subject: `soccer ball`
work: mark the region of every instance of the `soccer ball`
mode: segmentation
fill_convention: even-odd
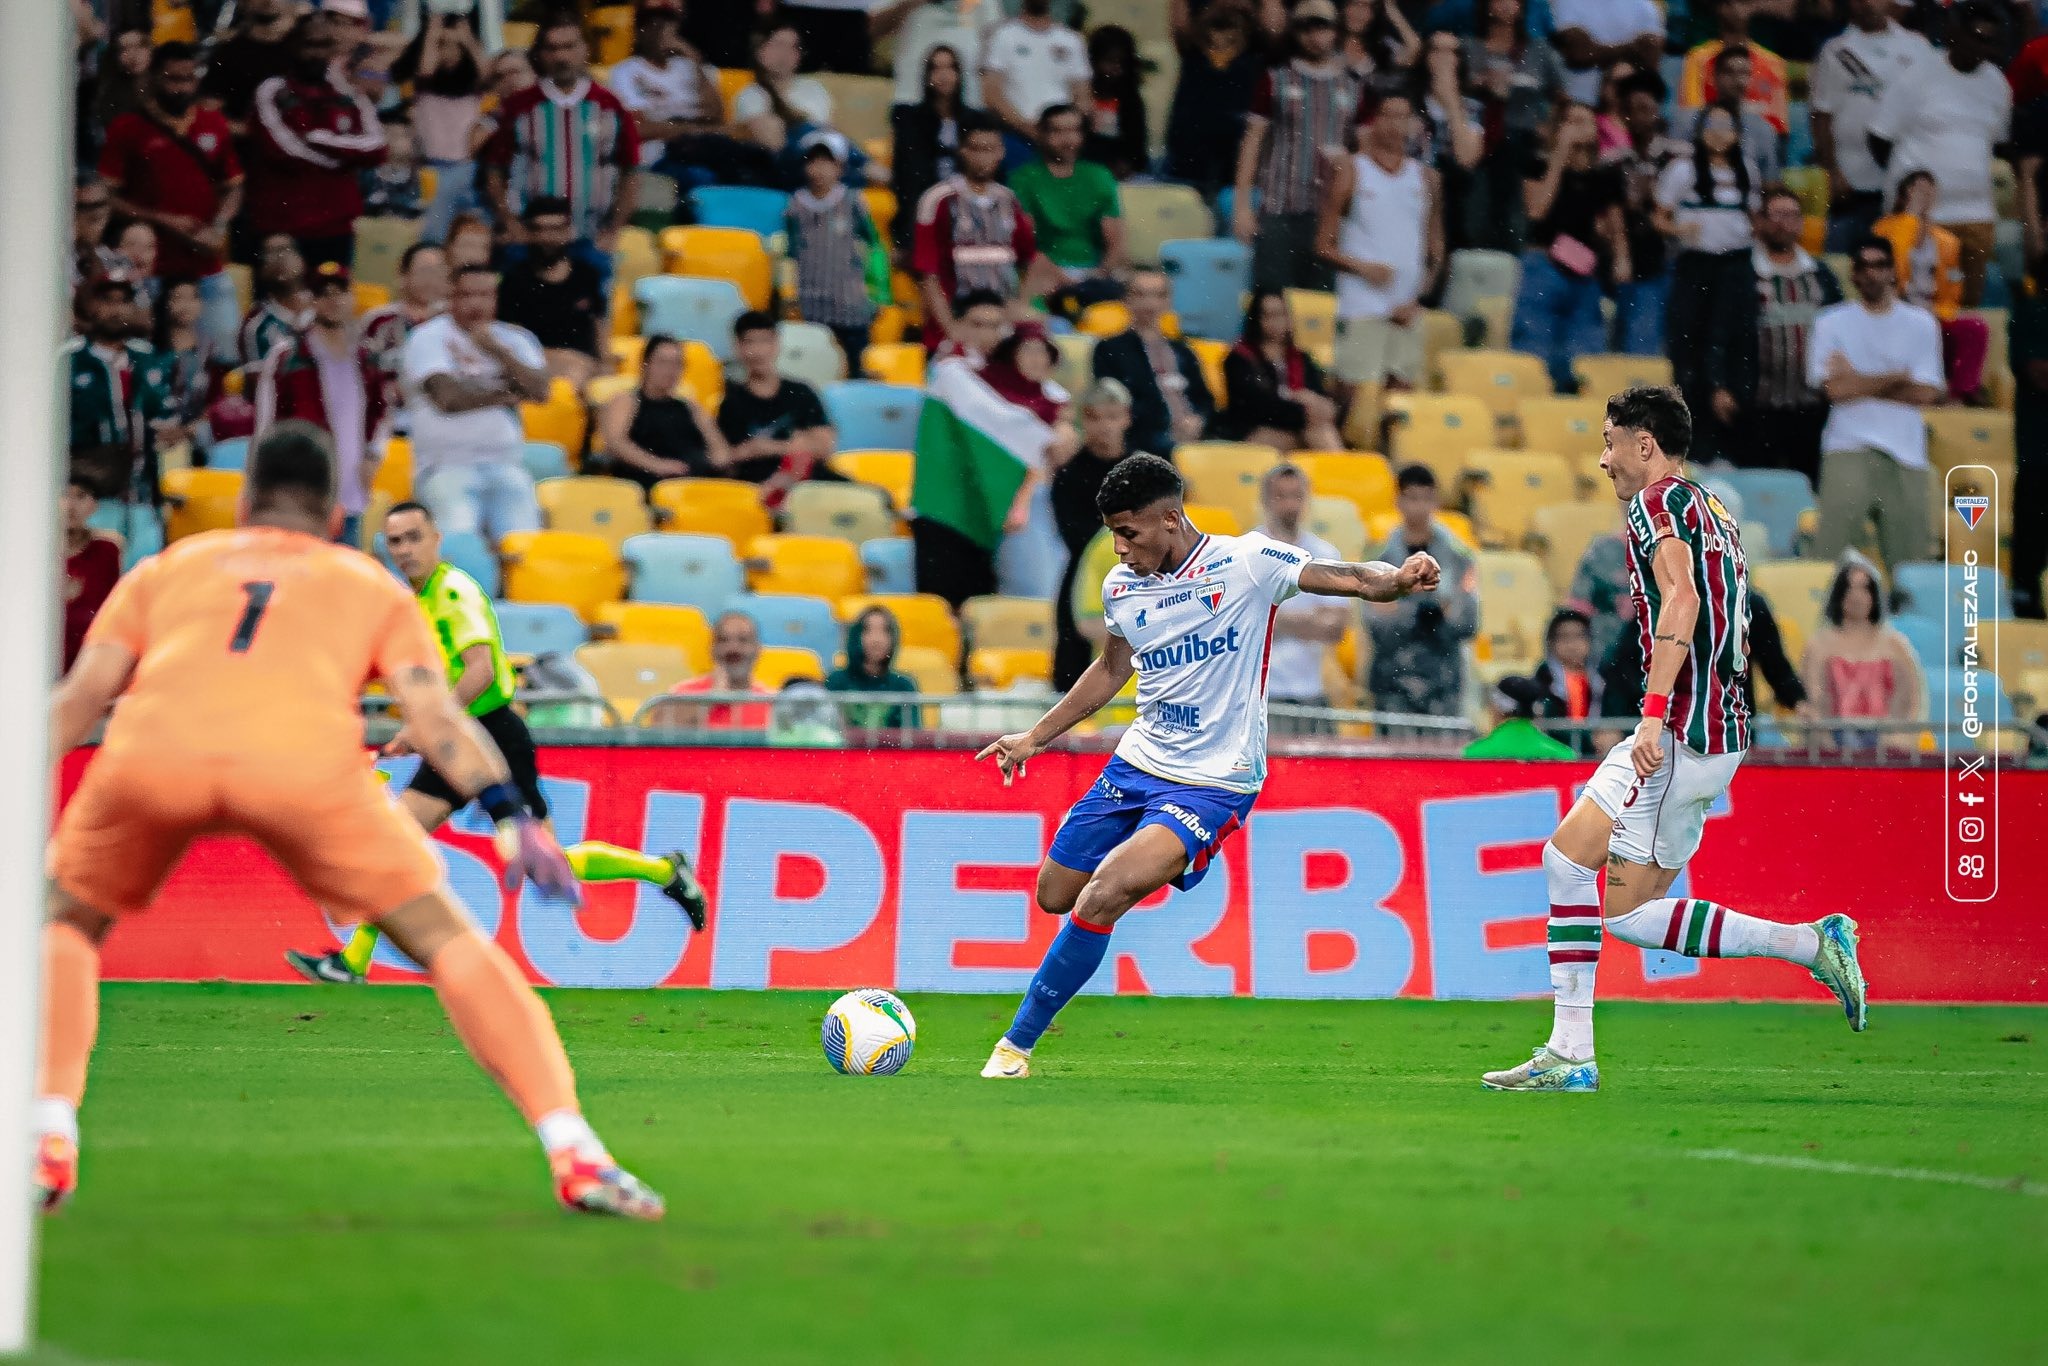
[[[860,1075],[887,1075],[900,1071],[911,1058],[917,1030],[910,1011],[898,997],[882,989],[861,989],[843,995],[826,1010],[821,1029],[821,1043],[826,1059],[838,1073]]]

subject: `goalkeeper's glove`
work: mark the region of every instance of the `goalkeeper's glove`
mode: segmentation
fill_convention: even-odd
[[[495,822],[494,842],[502,863],[501,883],[507,892],[517,893],[523,879],[532,881],[546,896],[580,906],[580,884],[550,830],[524,810],[515,792],[507,784],[495,784],[478,794],[478,802]]]

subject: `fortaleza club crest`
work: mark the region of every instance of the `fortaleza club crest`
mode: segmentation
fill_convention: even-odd
[[[1208,612],[1213,615],[1219,610],[1224,598],[1224,590],[1220,584],[1201,591],[1198,595],[1198,599]]]
[[[1953,500],[1954,508],[1969,529],[1974,530],[1990,506],[1990,499],[1985,496],[1956,496]]]

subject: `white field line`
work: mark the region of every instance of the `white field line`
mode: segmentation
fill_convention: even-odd
[[[1800,1157],[1752,1153],[1731,1149],[1687,1150],[1682,1156],[1696,1160],[1738,1163],[1752,1166],[1831,1174],[1965,1186],[1979,1189],[2038,1197],[2048,1196],[2048,1184],[2017,1177],[2000,1178],[1968,1173],[1909,1167],[1888,1167]]]

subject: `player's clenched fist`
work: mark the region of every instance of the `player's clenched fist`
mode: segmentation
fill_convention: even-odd
[[[977,761],[994,755],[1002,774],[1004,785],[1008,786],[1015,777],[1023,775],[1026,762],[1043,750],[1044,746],[1034,742],[1030,731],[1002,736],[985,747],[976,756]]]
[[[1439,587],[1441,580],[1441,566],[1431,555],[1425,552],[1416,552],[1407,558],[1401,565],[1396,577],[1396,584],[1404,594],[1433,591]]]

